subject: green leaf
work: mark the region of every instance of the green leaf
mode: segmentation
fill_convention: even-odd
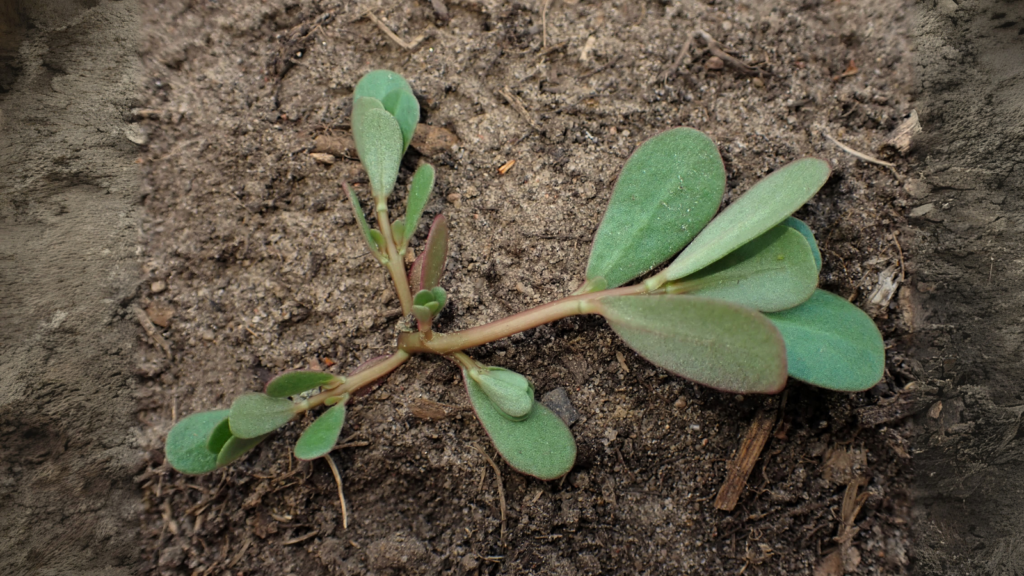
[[[791,309],[766,315],[776,326],[785,340],[790,376],[813,385],[838,391],[857,392],[869,389],[883,378],[885,355],[884,342],[872,319],[863,311],[839,296],[819,289],[804,303]]]
[[[668,280],[675,280],[692,274],[715,262],[780,223],[810,199],[828,179],[831,170],[827,163],[815,158],[805,158],[786,165],[758,182],[714,219],[661,274]]]
[[[358,82],[354,90],[353,98],[368,97],[373,98],[379,101],[383,101],[387,95],[397,90],[407,92],[412,95],[412,89],[408,82],[399,74],[390,70],[378,69],[370,72],[364,75]]]
[[[379,232],[370,228],[366,220],[357,196],[354,192],[344,181],[342,185],[346,191],[355,217],[369,249],[372,255],[382,264],[386,264],[388,260],[374,236],[373,232]]]
[[[606,213],[594,239],[586,273],[587,282],[593,284],[603,277],[609,288],[617,287],[649,271],[678,252],[710,221],[719,208],[725,187],[725,170],[716,146],[706,134],[690,128],[676,128],[662,133],[648,140],[633,153],[626,163],[618,179]]]
[[[420,219],[433,189],[435,178],[434,168],[429,164],[422,164],[417,169],[412,178],[407,202],[405,235],[400,243],[402,251],[407,247],[411,238],[415,233]]]
[[[304,430],[295,446],[294,452],[296,457],[303,460],[311,460],[323,456],[331,451],[339,438],[345,420],[346,408],[344,402],[340,402],[323,413],[309,426]]]
[[[400,89],[388,93],[381,101],[385,109],[395,117],[400,127],[403,138],[403,154],[408,148],[419,120],[420,114],[420,109],[418,101],[410,91]]]
[[[572,469],[576,455],[576,445],[571,432],[561,419],[540,402],[534,402],[532,409],[525,419],[518,421],[510,420],[502,411],[498,409],[476,382],[463,375],[471,403],[477,416],[495,447],[511,468],[521,473],[545,480],[552,480],[562,477]]]
[[[444,272],[448,247],[448,239],[449,233],[446,219],[443,214],[438,214],[432,224],[423,251],[413,264],[410,280],[414,291],[425,290],[430,290],[439,284]]]
[[[818,271],[811,251],[804,237],[796,230],[779,225],[708,267],[683,279],[665,284],[668,294],[686,293],[691,295],[728,301],[761,311],[776,311],[788,309],[807,300],[818,285]]]
[[[782,222],[782,225],[789,227],[799,232],[803,235],[810,246],[817,270],[820,272],[822,265],[822,257],[813,232],[807,224],[796,218],[791,216]]]
[[[329,388],[344,382],[343,378],[325,372],[313,371],[294,371],[279,375],[268,383],[265,391],[267,395],[273,398],[285,398],[303,393],[321,386]]]
[[[405,218],[399,218],[391,223],[391,227],[393,236],[397,244],[401,246],[402,243],[405,236]]]
[[[237,460],[269,436],[269,434],[265,434],[257,437],[244,439],[234,436],[229,438],[217,456],[216,459],[218,467],[223,467]]]
[[[219,453],[225,444],[232,436],[230,430],[228,418],[225,416],[223,420],[213,429],[207,441],[207,450],[213,454]]]
[[[374,198],[380,201],[386,198],[393,190],[399,171],[403,150],[403,139],[402,132],[397,120],[383,108],[380,102],[372,98],[361,97],[355,100],[351,121],[353,136],[359,158],[367,172]]]
[[[170,465],[181,473],[195,475],[209,472],[217,469],[217,455],[207,449],[208,441],[218,425],[228,417],[229,410],[212,411],[195,413],[181,420],[169,431],[165,446],[165,454]]]
[[[439,309],[443,309],[447,302],[447,294],[444,288],[438,286],[434,286],[431,290],[435,302],[439,303]]]
[[[272,432],[292,419],[296,412],[296,405],[286,398],[274,398],[261,393],[247,393],[235,399],[230,410],[230,428],[233,435],[239,438],[245,439],[254,438]]]
[[[522,420],[528,416],[534,403],[535,394],[534,387],[524,375],[499,367],[488,367],[481,369],[474,368],[467,371],[463,369],[465,377],[469,377],[484,391],[495,406],[508,418],[515,420]]]
[[[786,350],[778,330],[760,313],[731,303],[686,295],[658,295],[654,296],[612,296],[601,298],[595,311],[605,317],[615,332],[632,348],[651,362],[681,376],[720,390],[739,393],[778,393],[786,383]]]

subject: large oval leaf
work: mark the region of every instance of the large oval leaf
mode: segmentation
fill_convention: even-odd
[[[552,480],[562,477],[572,469],[576,455],[576,445],[571,432],[561,419],[540,402],[534,402],[532,409],[525,419],[517,421],[511,420],[493,404],[487,395],[472,379],[466,377],[464,372],[464,378],[471,403],[478,418],[499,453],[512,468],[521,473],[544,480]]]
[[[261,393],[249,393],[238,397],[232,404],[229,417],[230,430],[233,436],[244,439],[253,438],[272,432],[292,419],[295,413],[296,405],[288,399],[271,397]]]
[[[786,165],[758,182],[714,219],[661,274],[668,280],[683,278],[708,266],[780,223],[810,199],[826,182],[831,172],[827,162],[814,158],[805,158]]]
[[[871,318],[863,311],[839,296],[819,289],[804,303],[792,309],[765,315],[777,326],[785,341],[790,375],[797,379],[821,387],[839,391],[856,392],[869,389],[881,380],[884,372],[885,350],[881,335]]]
[[[295,446],[294,451],[296,457],[303,460],[310,460],[318,458],[330,452],[337,442],[344,424],[346,409],[344,402],[341,402],[328,409],[303,431]]]
[[[649,271],[677,253],[707,224],[718,210],[725,189],[725,170],[716,146],[706,134],[690,128],[676,128],[662,133],[648,140],[634,152],[625,165],[618,179],[606,213],[595,236],[586,272],[587,282],[595,286],[603,286],[602,277],[609,288],[617,287]]]
[[[328,387],[345,382],[344,379],[329,373],[316,371],[294,371],[282,374],[271,380],[266,386],[266,394],[273,398],[284,398],[303,393],[321,386]]]
[[[760,313],[731,303],[686,295],[658,295],[654,296],[613,296],[601,298],[595,311],[605,317],[615,332],[632,348],[651,362],[681,376],[720,390],[739,393],[778,393],[786,383],[786,350],[778,330]]]
[[[355,100],[351,120],[353,137],[359,158],[367,172],[372,193],[378,201],[388,196],[395,186],[404,149],[402,132],[398,122],[391,114],[384,109],[380,102],[372,98],[361,97]]]
[[[790,227],[779,225],[720,260],[698,272],[680,280],[668,283],[665,287],[669,294],[683,293],[709,298],[724,300],[761,311],[777,311],[791,308],[807,300],[818,285],[818,270],[810,247],[802,234]]]
[[[207,449],[208,442],[213,432],[221,422],[228,418],[229,410],[217,410],[193,414],[180,421],[169,431],[165,446],[165,454],[170,465],[175,469],[185,474],[202,474],[215,470],[217,466],[217,455]]]

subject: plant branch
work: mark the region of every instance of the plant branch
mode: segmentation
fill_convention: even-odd
[[[450,334],[434,333],[431,339],[427,341],[420,333],[404,333],[399,336],[399,349],[409,353],[431,353],[444,355],[485,344],[570,316],[597,313],[595,304],[601,297],[615,295],[635,295],[644,294],[648,292],[643,284],[636,285],[598,292],[571,296],[543,305],[485,325]]]
[[[306,410],[321,405],[329,398],[342,396],[346,394],[352,394],[361,388],[370,384],[382,377],[388,375],[399,367],[410,358],[410,354],[402,350],[397,350],[394,354],[360,372],[347,376],[344,384],[320,393],[299,404],[300,410]]]
[[[392,278],[404,315],[412,314],[412,296],[404,263],[396,245],[388,215],[386,200],[377,199],[377,219],[380,230],[385,239],[388,258],[387,268]]]

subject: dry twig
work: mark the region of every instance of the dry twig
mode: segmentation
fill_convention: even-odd
[[[539,127],[533,119],[523,103],[516,95],[512,93],[508,86],[504,86],[502,90],[499,92],[506,100],[529,124],[535,130],[540,131]]]
[[[740,72],[745,74],[757,76],[765,73],[763,70],[750,66],[725,51],[722,45],[705,31],[698,29],[696,32],[703,40],[708,47],[712,55],[717,56]]]
[[[410,42],[402,39],[394,32],[382,21],[377,16],[371,12],[367,12],[366,16],[378,26],[390,39],[403,48],[410,50],[414,49],[425,37],[425,35],[419,35]]]
[[[844,151],[864,161],[875,164],[892,168],[896,166],[895,165],[858,151],[851,148],[841,143],[826,133],[823,133],[824,136],[839,147]]]
[[[168,359],[172,359],[172,353],[169,345],[159,332],[159,331],[143,310],[137,304],[132,304],[132,309],[135,313],[138,320],[147,334],[165,354]]]
[[[660,79],[661,83],[666,81],[678,70],[683,67],[685,59],[689,55],[694,36],[692,34],[688,34],[676,58],[673,62],[662,74]],[[686,70],[684,73],[689,74]]]

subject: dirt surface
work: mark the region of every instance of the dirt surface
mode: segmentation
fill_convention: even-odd
[[[1021,223],[1024,219],[1024,18],[1024,3],[968,0],[926,6],[915,29],[924,134],[918,155],[920,178],[911,184],[913,224],[908,244],[919,266],[909,277],[917,330],[911,342],[933,385],[942,392],[918,426],[917,487],[915,494],[918,570],[920,574],[1018,574],[1024,572],[1021,478],[1024,468],[1019,422],[1024,408],[1020,324],[1024,301],[1020,295]]]
[[[133,161],[139,147],[126,136],[132,130],[125,113],[137,103],[139,70],[134,41],[139,17],[132,2],[26,2],[20,15],[9,1],[0,3],[0,455],[0,575],[45,574],[124,575],[138,565],[137,518],[140,513],[140,495],[131,479],[143,462],[132,428],[137,427],[133,397],[137,322],[128,310],[139,283],[138,238],[140,171]]]
[[[728,396],[687,383],[648,364],[619,342],[599,318],[570,318],[476,350],[475,357],[531,376],[539,396],[561,385],[581,416],[573,428],[580,449],[577,465],[563,482],[542,483],[516,474],[499,462],[508,515],[503,525],[495,477],[473,443],[494,454],[470,412],[455,369],[440,359],[416,358],[351,408],[338,461],[350,515],[344,530],[334,480],[324,460],[301,464],[288,456],[299,429],[289,427],[235,466],[203,477],[182,477],[163,462],[162,438],[175,420],[199,410],[227,407],[232,398],[288,368],[320,366],[342,373],[393,348],[399,307],[382,271],[367,254],[338,181],[366,182],[346,143],[353,85],[368,70],[388,67],[408,77],[423,107],[423,122],[454,134],[455,145],[422,146],[405,158],[402,182],[421,159],[437,165],[439,182],[427,216],[444,211],[452,225],[452,251],[444,283],[452,302],[437,327],[444,332],[471,327],[567,294],[582,281],[589,245],[622,164],[635,145],[662,130],[680,125],[703,129],[720,145],[730,178],[727,201],[774,168],[806,154],[829,159],[835,175],[801,215],[816,229],[826,258],[821,285],[870,308],[892,343],[909,327],[899,300],[883,287],[903,278],[898,229],[903,225],[905,161],[882,144],[912,109],[907,7],[899,3],[749,2],[559,2],[447,2],[444,17],[428,2],[169,2],[150,5],[144,16],[145,128],[144,308],[160,327],[171,357],[149,337],[143,351],[139,414],[150,464],[137,479],[145,494],[144,572],[165,574],[437,574],[678,574],[840,574],[900,574],[909,571],[908,449],[898,412],[879,412],[915,374],[897,350],[890,351],[886,381],[868,394],[833,394],[794,383],[782,399]],[[779,422],[734,512],[719,512],[711,504],[751,418],[759,409],[778,410]],[[685,40],[701,28],[756,71],[721,64],[699,39],[675,66]],[[848,529],[841,528],[843,494],[857,486],[868,497]],[[854,159],[823,136],[898,163],[895,171]],[[323,136],[334,137],[332,165],[309,156]],[[845,552],[826,560],[842,530]],[[497,169],[512,159],[517,164],[502,176]]]

